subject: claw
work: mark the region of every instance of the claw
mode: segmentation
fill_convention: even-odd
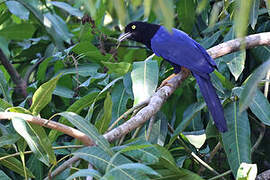
[[[169,76],[169,77],[162,81],[162,83],[160,85],[157,89],[158,90],[164,86],[168,86],[173,87],[173,84],[169,83],[168,81],[176,76],[178,74],[173,74]]]

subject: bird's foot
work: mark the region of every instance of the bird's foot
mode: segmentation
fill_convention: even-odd
[[[174,85],[168,82],[168,81],[177,75],[178,74],[173,73],[175,74],[170,75],[169,77],[162,81],[162,82],[158,88],[156,89],[158,90],[163,87],[166,86],[174,87],[172,86]]]

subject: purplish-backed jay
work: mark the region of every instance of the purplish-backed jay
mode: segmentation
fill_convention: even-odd
[[[210,78],[209,73],[213,72],[215,68],[217,68],[216,64],[214,61],[202,46],[182,31],[173,28],[170,33],[165,27],[159,25],[136,21],[138,22],[132,22],[125,27],[125,33],[119,37],[119,42],[128,39],[133,40],[144,44],[150,49],[158,56],[160,56],[170,63],[174,68],[174,73],[176,74],[180,72],[181,66],[186,68],[190,70],[195,78],[199,86],[201,92],[203,96],[217,128],[221,132],[227,131],[227,126],[223,110],[221,103],[211,82]]]

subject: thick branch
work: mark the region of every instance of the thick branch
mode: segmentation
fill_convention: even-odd
[[[150,99],[150,103],[129,120],[111,131],[105,134],[104,136],[107,140],[111,141],[115,140],[124,135],[130,132],[134,129],[138,127],[152,117],[156,113],[159,111],[162,105],[166,100],[175,90],[181,83],[184,80],[188,77],[189,73],[185,72],[180,72],[176,77],[168,81],[172,86],[165,86],[158,90]],[[245,48],[251,48],[257,46],[266,45],[270,45],[270,31],[265,33],[261,33],[252,35],[246,37],[244,41],[240,39],[236,39],[228,41],[211,48],[207,51],[211,56],[212,58],[216,58],[237,51],[241,49],[243,43],[245,43]]]
[[[247,49],[252,48],[257,46],[261,46],[265,45],[269,46],[270,44],[270,32],[266,32],[257,34],[250,35],[245,37],[245,39],[236,39],[225,42],[213,47],[208,50],[207,51],[213,59],[220,57],[233,52],[238,51],[241,49],[242,45],[244,45],[243,47]]]
[[[18,113],[10,112],[0,112],[0,120],[3,119],[11,119],[15,117],[19,117],[23,119],[28,122],[42,126],[59,131],[63,133],[73,137],[77,139],[87,146],[94,145],[94,142],[85,134],[76,129],[73,128],[57,122],[51,121],[49,121],[46,119],[41,118],[32,116],[27,114]]]
[[[0,51],[0,60],[2,64],[5,68],[9,74],[12,80],[16,86],[20,91],[25,98],[27,97],[27,93],[26,91],[27,85],[26,83],[21,77],[17,71],[9,61],[3,52],[1,48]]]

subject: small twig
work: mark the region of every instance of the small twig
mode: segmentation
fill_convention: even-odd
[[[152,116],[150,120],[147,132],[146,137],[146,141],[149,141],[150,136],[155,120],[155,116]]]
[[[180,136],[177,136],[177,138],[183,146],[187,153],[189,153],[193,159],[194,159],[203,166],[212,172],[216,175],[219,175],[219,173],[205,162],[192,151],[185,143]],[[169,131],[172,133],[174,133],[174,130],[170,124],[168,124]]]
[[[73,156],[73,157],[66,161],[54,170],[50,175],[51,178],[52,176],[52,178],[56,176],[56,175],[60,173],[69,167],[74,163],[78,161],[79,160],[81,159],[77,156]],[[49,177],[47,177],[43,180],[49,180]]]
[[[264,136],[266,127],[265,126],[263,123],[260,123],[261,128],[259,136],[255,143],[251,149],[251,154],[255,153],[254,152],[257,148],[261,142]]]
[[[24,81],[28,84],[29,83],[29,79],[31,74],[40,64],[41,63],[47,58],[45,58],[44,57],[40,59],[34,64],[29,68],[24,77]]]
[[[67,146],[63,146],[53,147],[51,148],[55,150],[60,149],[75,148],[80,148],[84,146],[82,145],[71,145]],[[8,158],[12,157],[19,156],[21,152],[17,152],[17,153],[10,154],[2,157],[0,157],[0,161],[1,161]],[[22,153],[24,154],[24,155],[33,153],[33,151],[26,151]]]
[[[224,176],[228,175],[233,172],[230,170],[229,170],[225,172],[212,178],[208,179],[209,180],[215,180],[223,177],[224,179]]]
[[[149,99],[146,100],[134,106],[128,110],[117,119],[108,129],[107,132],[111,131],[119,122],[120,121],[125,118],[135,110],[139,108],[141,108],[145,106],[145,105],[149,103]]]
[[[141,128],[141,126],[137,127],[134,133],[131,138],[132,139],[136,138],[136,137],[138,134]]]
[[[219,141],[213,150],[212,150],[209,157],[207,161],[207,163],[211,163],[211,162],[215,155],[221,147],[221,143]],[[199,174],[205,170],[205,167],[204,166],[200,166],[202,167],[198,170],[198,174]]]

